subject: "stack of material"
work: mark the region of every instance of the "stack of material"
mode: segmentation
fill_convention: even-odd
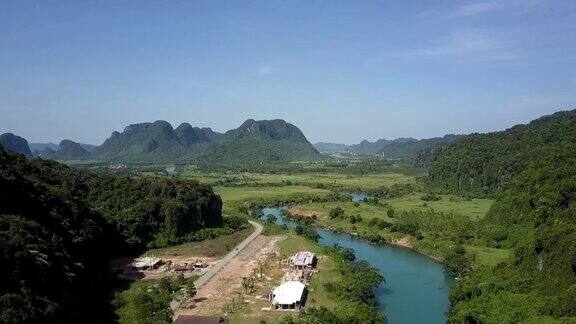
[[[145,256],[147,257],[143,257],[135,259],[132,263],[132,267],[138,269],[152,269],[158,267],[162,262],[161,258]]]
[[[172,269],[175,271],[181,272],[188,271],[193,271],[196,269],[194,264],[191,264],[186,263],[179,265],[175,265]]]

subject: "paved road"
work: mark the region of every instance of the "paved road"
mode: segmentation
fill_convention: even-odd
[[[239,244],[221,260],[205,273],[205,274],[195,281],[195,285],[198,290],[201,287],[219,271],[233,258],[261,233],[264,227],[259,223],[249,220],[249,223],[256,229],[253,233]]]

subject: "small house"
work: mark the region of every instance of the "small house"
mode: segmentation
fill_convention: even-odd
[[[271,294],[272,305],[277,309],[299,309],[304,306],[305,301],[306,297],[306,285],[298,281],[288,281],[283,283],[278,287],[273,290]]]
[[[315,267],[317,259],[314,253],[307,251],[301,251],[292,256],[290,260],[291,264],[291,266],[295,269],[311,269]]]

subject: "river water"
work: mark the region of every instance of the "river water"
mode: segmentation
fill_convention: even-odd
[[[318,227],[317,232],[321,237],[319,244],[327,246],[336,243],[347,248],[352,248],[355,252],[357,259],[366,261],[379,270],[387,281],[375,291],[378,308],[388,316],[388,323],[444,323],[446,313],[449,307],[449,291],[454,283],[453,277],[445,271],[441,264],[434,260],[419,253],[403,248],[390,245],[374,245],[348,234],[331,232]],[[286,207],[269,207],[263,209],[264,215],[272,214],[277,217],[277,224],[281,225],[285,224],[290,228],[296,227],[297,223],[283,218],[281,211]]]

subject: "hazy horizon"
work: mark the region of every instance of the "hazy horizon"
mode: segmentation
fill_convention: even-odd
[[[222,132],[237,127],[246,119],[283,119],[299,127],[311,142],[357,143],[364,139],[408,137],[421,138],[501,130],[556,111],[576,108],[576,2],[544,0],[402,2],[374,1],[355,3],[344,1],[303,1],[299,2],[263,1],[238,2],[188,1],[118,1],[86,2],[62,1],[4,1],[0,8],[0,132],[12,132],[34,142],[58,142],[63,139],[99,145],[114,131],[122,131],[128,124],[166,120],[175,127],[184,122]]]

